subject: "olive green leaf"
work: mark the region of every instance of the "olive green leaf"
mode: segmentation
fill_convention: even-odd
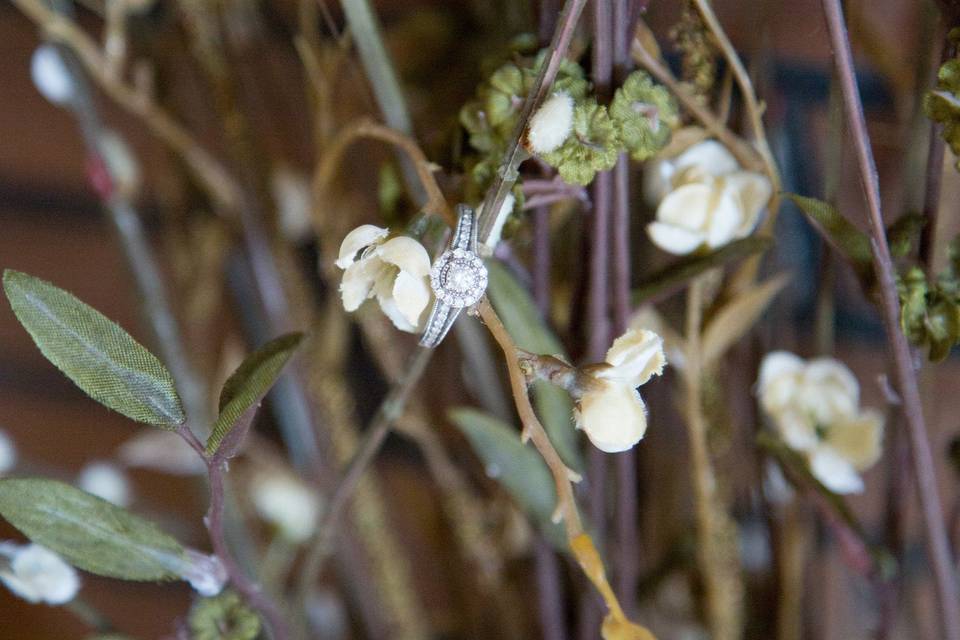
[[[98,575],[137,581],[153,581],[179,578],[186,563],[184,548],[174,539],[149,522],[100,498],[58,481],[38,478],[13,478],[0,480],[0,515],[32,541],[53,550],[74,566]]]
[[[750,236],[730,243],[714,251],[704,255],[694,255],[683,258],[648,276],[632,293],[632,302],[638,306],[672,290],[680,287],[698,275],[717,267],[754,255],[762,253],[769,249],[773,243],[769,238],[760,236]]]
[[[788,274],[781,274],[768,280],[761,285],[745,291],[721,307],[713,316],[704,329],[701,341],[701,356],[704,367],[708,367],[715,362],[752,327],[768,307],[774,298],[788,282],[789,278]]]
[[[586,185],[593,181],[596,172],[612,169],[624,147],[620,135],[620,128],[611,118],[605,106],[597,104],[596,100],[588,99],[575,105],[573,119],[573,132],[558,149],[542,155],[543,160],[557,169],[562,180],[569,184]]]
[[[503,265],[495,261],[488,261],[489,282],[487,294],[509,333],[518,347],[532,353],[543,355],[553,355],[565,358],[563,345],[546,324],[532,298]],[[567,393],[548,383],[538,382],[531,386],[536,411],[559,455],[571,469],[580,470],[583,465],[572,420],[572,403]]]
[[[190,637],[194,640],[253,640],[260,634],[261,623],[256,613],[243,602],[239,595],[232,591],[225,591],[216,597],[199,599],[192,607],[189,616]]]
[[[158,359],[116,324],[71,294],[45,281],[15,270],[5,270],[3,278],[4,290],[18,319],[30,334],[44,356],[93,399],[134,420],[172,430],[185,421],[185,415],[171,375]]]
[[[273,385],[284,367],[303,339],[303,333],[290,333],[270,341],[249,355],[225,383],[220,395],[219,406],[220,412],[206,445],[206,454],[211,455],[218,451],[225,439],[238,424],[244,423],[248,428],[252,414],[243,420],[247,411],[257,405]]]
[[[521,507],[540,527],[545,535],[560,548],[565,545],[562,527],[550,521],[557,501],[556,489],[549,469],[535,448],[521,443],[519,430],[511,427],[493,416],[470,408],[457,408],[448,412],[448,418],[462,431],[485,466],[488,475],[498,481]]]
[[[844,255],[862,278],[868,278],[871,272],[872,253],[869,236],[850,223],[837,209],[830,204],[821,200],[787,193],[786,197],[792,201],[805,213],[827,242]]]

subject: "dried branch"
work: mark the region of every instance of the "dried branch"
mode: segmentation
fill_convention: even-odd
[[[900,310],[895,281],[896,274],[886,237],[882,214],[879,181],[855,75],[850,44],[839,0],[823,0],[823,6],[843,98],[848,128],[853,138],[861,184],[868,209],[873,252],[874,268],[880,288],[881,310],[895,366],[897,385],[906,419],[926,538],[927,549],[934,573],[944,637],[950,640],[960,640],[960,611],[957,607],[958,593],[935,473],[936,465],[930,447],[911,350],[899,326]]]

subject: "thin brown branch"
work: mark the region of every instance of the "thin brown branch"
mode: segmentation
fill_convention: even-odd
[[[838,76],[840,80],[848,128],[853,138],[861,184],[868,209],[875,271],[880,288],[881,310],[895,366],[897,384],[907,425],[923,520],[929,559],[933,567],[944,637],[950,640],[960,640],[960,611],[957,607],[958,593],[936,478],[936,466],[928,437],[911,350],[899,326],[900,310],[895,281],[895,270],[887,242],[882,214],[879,180],[856,80],[849,38],[839,0],[823,0],[823,6]]]

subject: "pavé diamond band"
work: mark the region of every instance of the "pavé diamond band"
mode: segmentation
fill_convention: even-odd
[[[421,346],[432,348],[438,345],[446,335],[463,308],[475,304],[483,295],[487,285],[487,271],[481,259],[477,256],[478,228],[475,211],[464,203],[457,206],[458,218],[457,226],[449,248],[440,255],[433,264],[430,275],[431,287],[435,294],[436,299],[420,341]]]

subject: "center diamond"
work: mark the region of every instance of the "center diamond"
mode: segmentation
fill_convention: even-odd
[[[435,263],[431,271],[431,287],[439,299],[452,307],[460,308],[475,304],[482,296],[487,284],[487,271],[481,260],[474,253],[461,249],[444,252]]]

